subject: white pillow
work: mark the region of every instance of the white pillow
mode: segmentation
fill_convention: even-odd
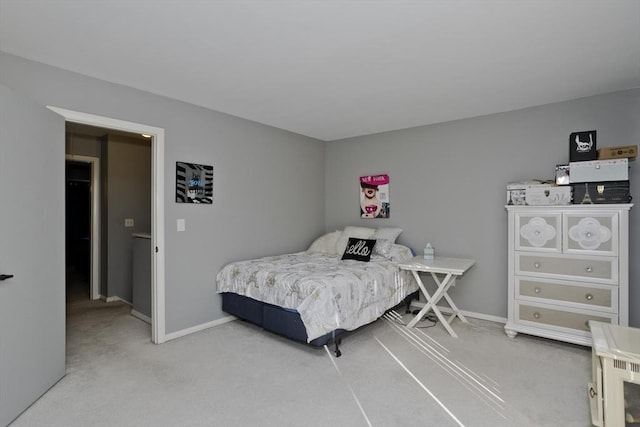
[[[410,259],[414,256],[410,248],[406,246],[398,244],[393,244],[390,252],[389,259],[395,262],[402,262]]]
[[[379,255],[386,257],[390,256],[391,249],[396,240],[403,230],[401,228],[393,227],[382,227],[377,229],[373,237],[376,241],[376,245],[374,247],[373,253]]]
[[[337,241],[342,235],[342,231],[334,231],[323,235],[316,239],[311,245],[307,251],[307,253],[319,253],[336,254],[335,250]]]
[[[349,237],[352,237],[364,239],[371,239],[377,230],[372,228],[362,227],[348,226],[344,228],[341,236],[336,243],[335,250],[335,254],[343,254],[346,249],[346,247]]]

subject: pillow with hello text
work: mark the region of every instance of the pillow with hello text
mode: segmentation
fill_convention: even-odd
[[[373,252],[373,249],[376,243],[376,239],[363,239],[350,237],[352,238],[349,238],[343,255],[342,260],[350,259],[365,262],[369,262],[370,259]]]
[[[341,236],[336,243],[335,253],[340,254],[344,253],[349,238],[353,237],[363,239],[372,239],[377,229],[372,228],[352,226],[348,226],[344,228]]]

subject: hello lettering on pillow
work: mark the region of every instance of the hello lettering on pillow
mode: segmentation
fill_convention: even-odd
[[[375,245],[376,241],[375,239],[369,239],[349,238],[345,251],[342,257],[343,260],[347,259],[351,259],[365,262],[369,262],[373,249]]]

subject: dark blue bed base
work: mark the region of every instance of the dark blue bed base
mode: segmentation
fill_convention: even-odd
[[[307,343],[307,334],[303,323],[298,312],[294,310],[284,308],[255,300],[251,298],[232,293],[222,293],[222,307],[223,311],[260,326],[267,330],[299,342]],[[322,347],[333,343],[336,346],[335,351],[336,356],[340,356],[339,344],[341,337],[348,331],[341,329],[335,331],[314,339],[307,344],[317,347]]]
[[[262,327],[267,330],[299,342],[307,343],[307,333],[299,314],[296,310],[288,309],[255,300],[251,298],[232,293],[222,293],[222,308],[225,312]],[[338,358],[341,354],[339,347],[342,337],[349,332],[341,328],[308,342],[311,346],[320,347],[326,345],[335,344],[334,353]],[[412,299],[418,299],[418,291],[408,296],[402,304],[407,304],[407,310]]]

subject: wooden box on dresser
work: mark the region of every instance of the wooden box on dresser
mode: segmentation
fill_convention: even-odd
[[[508,214],[508,318],[505,327],[506,334],[512,339],[519,332],[588,346],[592,343],[588,320],[627,326],[629,310],[628,301],[628,270],[629,266],[628,245],[628,217],[632,204],[595,204],[590,205],[540,206],[506,206]]]

